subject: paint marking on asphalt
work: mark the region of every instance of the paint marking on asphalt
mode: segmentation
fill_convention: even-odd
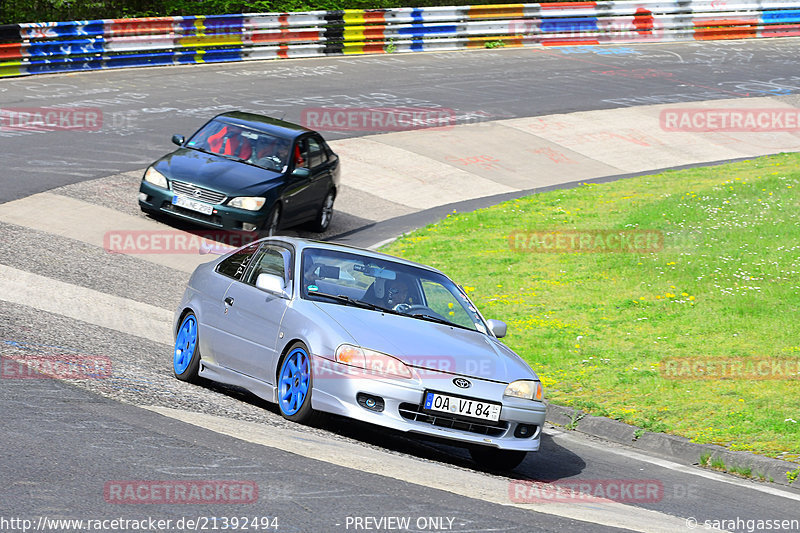
[[[672,532],[685,529],[686,519],[654,511],[611,501],[584,503],[515,503],[510,500],[511,480],[453,468],[445,465],[392,454],[387,452],[286,428],[278,432],[261,424],[157,406],[144,406],[144,408],[171,418],[239,439],[367,473],[371,473],[492,503],[517,507],[536,512],[602,525],[643,532]]]
[[[369,246],[367,249],[375,251],[377,250],[383,246],[391,243],[398,239],[396,238],[398,237],[390,237],[392,238],[385,239]]]
[[[188,238],[190,234],[142,217],[133,216],[116,210],[65,196],[49,193],[41,193],[0,205],[0,220],[9,223],[80,241],[103,249],[110,236],[130,234],[145,237],[142,241],[136,241],[133,257],[185,272],[190,273],[200,264],[215,258],[197,253],[166,253],[163,248],[166,241],[162,236],[161,241],[145,238],[152,234],[171,237],[182,235]],[[143,252],[152,248],[152,254]]]
[[[566,432],[547,428],[542,431],[556,439],[569,440],[583,446],[589,447],[609,453],[644,462],[682,473],[730,484],[772,495],[794,500],[800,502],[800,494],[791,493],[771,486],[757,484],[719,473],[705,470],[646,455],[627,448],[623,449],[617,449],[604,444],[597,444],[589,440],[573,436]]]
[[[53,279],[3,265],[0,265],[0,300],[30,307],[103,327],[127,334],[145,338],[159,343],[172,344],[171,326],[173,318],[173,313],[162,308]]]

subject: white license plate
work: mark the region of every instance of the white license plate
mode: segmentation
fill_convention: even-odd
[[[202,213],[208,215],[212,213],[213,209],[212,205],[179,195],[173,195],[172,204],[181,207]]]
[[[498,422],[502,405],[473,399],[456,397],[433,392],[426,392],[423,408],[430,411],[437,411],[465,417],[475,418],[494,422]]]

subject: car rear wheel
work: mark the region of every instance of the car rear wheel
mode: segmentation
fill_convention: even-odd
[[[327,230],[330,224],[333,214],[333,206],[335,198],[335,192],[331,189],[325,197],[321,205],[313,225],[311,229],[316,232],[321,233]]]
[[[188,312],[183,319],[177,333],[176,337],[173,364],[173,369],[175,377],[181,381],[194,382],[198,380],[198,373],[200,357],[198,338],[198,325],[196,317],[193,312]]]
[[[270,211],[268,216],[259,232],[259,237],[262,238],[277,235],[280,223],[280,219],[281,213],[280,206],[276,203]]]
[[[473,460],[480,465],[491,470],[511,470],[520,465],[526,456],[527,452],[523,451],[507,450],[500,450],[496,448],[482,446],[480,447],[470,448],[469,452]]]
[[[311,358],[305,346],[299,342],[292,345],[283,360],[278,375],[278,403],[281,414],[284,418],[300,423],[306,423],[312,420],[314,413],[311,407],[312,383]]]

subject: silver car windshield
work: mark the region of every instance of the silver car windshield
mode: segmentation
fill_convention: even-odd
[[[242,161],[271,170],[281,172],[285,171],[289,156],[291,141],[262,132],[257,131],[237,125],[213,119],[200,130],[186,143],[187,147],[218,155],[224,156]]]
[[[464,293],[447,277],[438,273],[392,261],[373,258],[354,253],[308,248],[303,251],[301,267],[303,275],[300,281],[302,298],[339,305],[350,305],[372,310],[376,312],[388,311],[418,319],[443,323],[485,333],[487,329],[480,316]]]

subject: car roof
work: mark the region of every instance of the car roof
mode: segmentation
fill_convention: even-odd
[[[279,236],[263,239],[267,241],[282,241],[293,245],[299,253],[304,249],[311,248],[358,253],[372,258],[389,260],[403,264],[420,268],[445,275],[439,270],[428,265],[418,263],[387,254],[349,245],[317,240],[292,237],[287,237]]]
[[[217,115],[214,119],[223,121],[232,124],[244,126],[252,129],[273,134],[281,137],[294,138],[306,133],[315,131],[303,126],[263,115],[238,111],[232,111]]]

